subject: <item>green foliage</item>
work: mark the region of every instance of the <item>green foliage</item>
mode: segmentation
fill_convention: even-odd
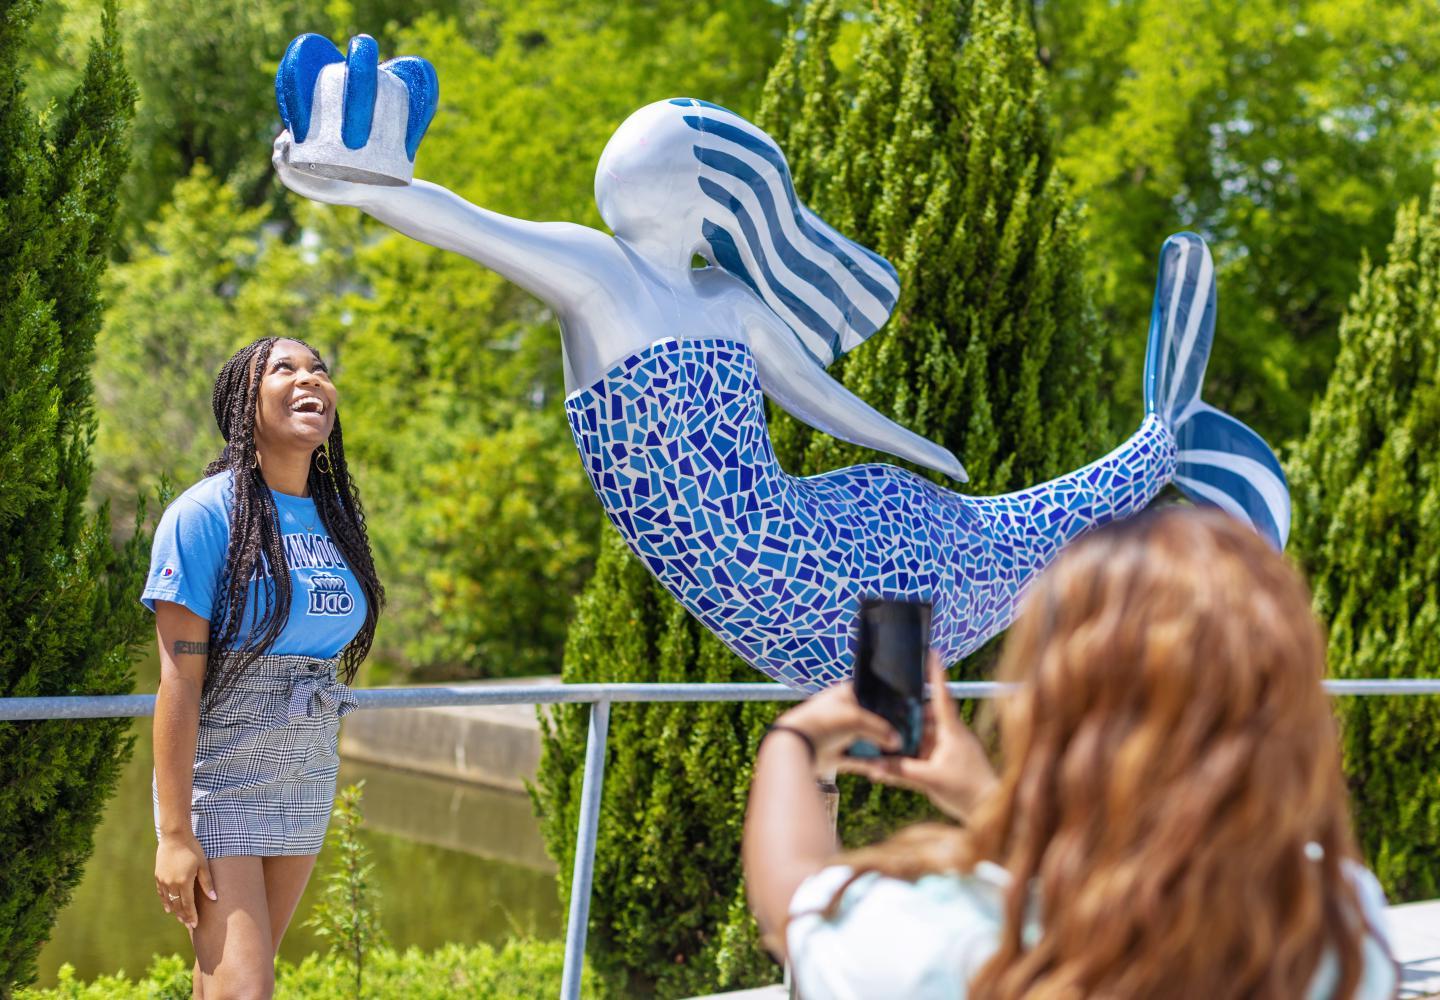
[[[900,270],[903,297],[887,329],[836,367],[846,385],[901,423],[956,450],[981,491],[1018,488],[1097,458],[1108,422],[1096,385],[1100,341],[1079,281],[1076,224],[1052,167],[1040,72],[1030,31],[1005,2],[966,4],[894,4],[868,24],[856,51],[853,24],[833,3],[812,3],[770,77],[759,119],[787,151],[801,196],[836,228],[887,255]],[[591,958],[617,992],[672,996],[774,981],[778,971],[760,949],[741,885],[738,843],[754,748],[775,707],[759,705],[633,706],[614,708],[590,923]],[[594,575],[578,605],[564,660],[566,681],[746,681],[757,676],[687,615],[608,529]],[[564,881],[570,870],[587,723],[583,711],[561,711],[546,734],[538,794],[546,837]],[[810,430],[778,411],[772,414],[772,437],[787,467],[805,474],[878,457]],[[914,798],[846,782],[841,834],[850,844],[869,840],[918,812]]]
[[[1308,407],[1322,391],[1334,357],[1337,325],[1363,253],[1378,254],[1389,237],[1394,208],[1405,198],[1424,193],[1440,129],[1433,110],[1440,95],[1440,25],[1432,3],[1406,0],[1034,0],[1054,84],[1056,118],[1063,138],[1062,164],[1088,208],[1085,261],[1111,340],[1109,369],[1119,376],[1122,424],[1139,414],[1139,402],[1128,389],[1140,375],[1142,354],[1134,344],[1148,322],[1155,256],[1164,237],[1180,229],[1196,230],[1212,242],[1220,291],[1219,341],[1207,374],[1206,397],[1278,442],[1305,432]]]
[[[352,969],[355,1000],[364,996],[365,961],[386,940],[380,918],[380,894],[373,880],[374,864],[368,860],[368,850],[361,838],[363,819],[361,804],[364,780],[341,789],[337,797],[326,839],[332,852],[323,875],[324,895],[304,924],[329,941],[331,956],[339,956]]]
[[[121,34],[138,87],[139,105],[134,128],[132,167],[125,179],[123,217],[126,238],[121,249],[145,241],[144,227],[157,217],[171,198],[173,186],[203,164],[215,175],[231,184],[245,206],[252,207],[269,200],[282,204],[264,152],[280,127],[273,89],[274,71],[290,39],[304,31],[332,35],[343,47],[348,37],[363,32],[377,36],[388,53],[397,34],[424,14],[459,15],[472,4],[456,0],[154,0],[127,6],[121,21]],[[89,40],[98,28],[98,10],[89,0],[53,0],[42,7],[29,32],[30,103],[37,112],[73,89]]]
[[[1440,455],[1435,446],[1440,439],[1440,187],[1434,187],[1426,208],[1413,201],[1399,211],[1385,263],[1362,269],[1360,285],[1341,324],[1337,365],[1311,427],[1289,467],[1296,517],[1291,547],[1300,554],[1314,587],[1316,611],[1329,626],[1329,664],[1334,676],[1355,678],[1440,677]],[[1393,900],[1427,899],[1440,895],[1440,793],[1433,766],[1440,749],[1440,702],[1433,698],[1366,698],[1338,700],[1357,829],[1365,854]]]
[[[125,30],[141,98],[134,145],[135,168],[128,178],[127,205],[137,226],[152,218],[169,197],[171,186],[201,163],[234,184],[249,204],[256,204],[271,186],[268,159],[262,154],[278,130],[273,81],[274,69],[291,37],[307,30],[324,30],[316,0],[165,0],[135,7]]]
[[[21,54],[34,2],[0,2],[0,247],[0,697],[127,692],[132,685],[127,655],[141,634],[144,619],[134,597],[141,581],[147,541],[137,534],[117,552],[110,543],[108,510],[91,515],[85,508],[91,472],[89,446],[95,426],[90,369],[100,317],[99,283],[112,245],[118,183],[126,167],[126,137],[134,96],[117,41],[113,4],[105,5],[101,29],[78,85],[43,125],[25,103]],[[0,993],[34,978],[36,953],[91,853],[93,829],[130,748],[126,719],[78,723],[62,721],[0,724],[0,892]]]
[[[428,954],[412,948],[400,953],[386,946],[374,949],[365,973],[375,996],[413,1000],[451,1000],[456,997],[501,998],[508,1000],[549,1000],[558,994],[563,970],[563,943],[544,940],[512,940],[500,948],[451,944]],[[22,991],[17,1000],[187,1000],[191,995],[191,961],[178,956],[156,957],[146,977],[134,982],[122,974],[102,977],[88,984],[76,981],[72,967],[62,967],[55,989]],[[310,955],[299,963],[277,962],[275,996],[298,1000],[349,1000],[353,995],[353,980],[348,962],[341,956]],[[588,974],[582,981],[581,996],[590,1000],[602,996]]]
[[[254,322],[259,227],[265,216],[264,209],[244,211],[234,189],[218,182],[208,168],[203,165],[175,187],[174,196],[127,261],[110,269],[109,306],[97,346],[95,377],[98,403],[105,416],[97,437],[95,490],[119,509],[138,487],[148,487],[161,479],[189,484],[221,449],[210,405],[210,389],[221,364],[263,325]]]
[[[802,39],[793,39],[770,81],[760,119],[788,152],[799,193],[830,224],[889,258],[901,274],[902,294],[887,328],[837,364],[834,371],[848,387],[901,424],[952,449],[966,465],[972,493],[1000,492],[1034,484],[1092,461],[1109,441],[1106,407],[1096,384],[1101,337],[1082,285],[1077,220],[1055,166],[1045,101],[1046,84],[1029,27],[1004,0],[971,4],[893,4],[865,36],[849,86],[829,57],[842,25],[835,3],[811,5]],[[894,459],[833,439],[778,411],[772,413],[772,435],[782,462],[807,475],[843,465]],[[1136,330],[1130,347],[1143,354],[1144,334]],[[1141,397],[1138,377],[1128,392]]]

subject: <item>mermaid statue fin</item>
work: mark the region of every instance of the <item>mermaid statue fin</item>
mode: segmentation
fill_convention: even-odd
[[[1247,522],[1279,549],[1284,547],[1290,524],[1291,504],[1284,472],[1273,451],[1255,431],[1231,416],[1201,401],[1200,394],[1214,333],[1216,298],[1214,264],[1204,240],[1190,232],[1173,235],[1162,246],[1145,366],[1145,412],[1158,416],[1173,434],[1177,444],[1176,486],[1192,501],[1222,509]]]

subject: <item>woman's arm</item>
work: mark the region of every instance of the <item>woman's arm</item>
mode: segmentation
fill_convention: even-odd
[[[197,877],[201,888],[212,900],[216,898],[207,859],[192,830],[191,799],[201,697],[207,664],[209,623],[180,604],[159,599],[155,603],[161,672],[153,722],[154,752],[160,834],[155,871],[156,886],[165,908],[192,930],[196,926],[195,885]]]
[[[863,738],[885,748],[898,746],[898,735],[886,720],[859,707],[850,684],[841,684],[813,697],[783,714],[758,748],[742,842],[742,856],[748,896],[767,946],[783,960],[790,901],[803,881],[822,869],[835,852],[835,842],[815,783],[820,774],[832,775],[849,744]]]
[[[932,652],[926,660],[930,698],[926,706],[925,732],[918,756],[914,758],[896,756],[874,759],[842,758],[840,771],[862,775],[872,781],[923,793],[942,811],[961,823],[967,822],[977,806],[998,785],[998,778],[981,742],[961,719],[958,708],[946,685],[946,671],[938,656]]]
[[[290,163],[291,139],[287,130],[276,139],[271,163],[284,184],[295,193],[324,203],[353,206],[417,241],[466,256],[531,292],[563,316],[579,310],[612,269],[623,266],[623,256],[610,237],[594,229],[566,222],[537,223],[513,218],[475,206],[443,187],[420,180],[397,187],[326,179],[298,170]]]
[[[781,408],[808,425],[847,442],[901,457],[945,474],[963,483],[969,479],[959,460],[950,451],[896,424],[833,379],[813,356],[806,352],[792,331],[767,310],[748,310],[746,323],[762,389]]]

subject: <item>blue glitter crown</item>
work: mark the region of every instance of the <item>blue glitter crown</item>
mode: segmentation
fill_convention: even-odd
[[[408,183],[412,176],[415,155],[436,110],[439,88],[435,69],[424,59],[407,55],[380,63],[378,43],[367,34],[351,38],[347,53],[343,55],[326,37],[308,32],[292,40],[281,60],[274,83],[280,115],[293,140],[292,161],[299,167],[324,176],[375,183]]]

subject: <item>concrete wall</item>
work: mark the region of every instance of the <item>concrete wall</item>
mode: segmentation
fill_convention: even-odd
[[[340,750],[343,757],[460,781],[523,792],[527,781],[533,779],[538,767],[540,746],[536,705],[507,705],[454,708],[393,709],[353,712],[343,722]],[[555,681],[559,678],[528,678],[521,680],[475,682],[479,686]]]

